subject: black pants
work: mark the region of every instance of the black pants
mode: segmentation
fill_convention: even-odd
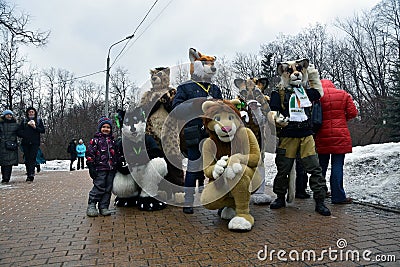
[[[78,160],[77,165],[77,170],[81,169],[79,168],[84,169],[84,157],[77,157]]]
[[[27,145],[23,145],[23,149],[25,161],[26,170],[28,178],[29,177],[34,177],[35,173],[36,160],[37,152],[38,154],[39,145],[34,144],[31,144]]]
[[[8,165],[6,166],[1,166],[2,181],[5,182],[9,182],[10,180],[11,175],[12,171],[12,165]]]

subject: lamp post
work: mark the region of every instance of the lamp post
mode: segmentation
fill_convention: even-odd
[[[110,52],[112,47],[126,40],[128,40],[134,37],[134,34],[131,35],[113,44],[109,47],[108,52],[106,66],[106,83],[105,102],[105,106],[104,115],[107,116],[108,116],[109,112],[109,85],[110,67]]]

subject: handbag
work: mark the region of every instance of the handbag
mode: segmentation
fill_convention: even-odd
[[[5,148],[8,150],[12,151],[16,151],[18,148],[18,146],[16,142],[7,140],[5,142]]]
[[[322,125],[323,118],[322,111],[322,106],[319,100],[318,100],[313,103],[311,118],[312,128],[314,133],[317,133],[321,127]]]

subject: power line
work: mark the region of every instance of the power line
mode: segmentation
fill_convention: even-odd
[[[151,11],[157,3],[160,0],[156,0],[147,12],[143,19],[142,20],[136,28],[131,36],[135,36],[136,33],[139,28],[143,23],[144,22]],[[125,44],[121,50],[116,57],[114,61],[111,65],[110,68],[116,63],[122,53],[125,49],[131,39],[129,39]]]
[[[139,28],[143,23],[144,22],[151,11],[157,3],[160,0],[156,0],[152,5],[145,15],[141,22],[139,24],[135,29],[132,35],[129,36],[134,36]],[[73,78],[66,81],[68,82],[84,78],[88,77],[101,73],[108,71],[106,70],[101,70],[92,73],[76,77]],[[131,39],[128,39],[124,46],[121,50],[116,57],[116,58],[112,64],[111,64],[110,68],[115,64],[125,49],[127,45]],[[142,35],[143,35],[144,31],[148,29],[149,27],[161,14],[172,1],[173,0],[170,0],[170,1],[161,11],[156,17],[150,24],[149,26],[145,28],[145,29],[138,37],[135,41]],[[128,48],[129,49],[132,45]]]
[[[167,4],[158,14],[150,23],[143,31],[131,44],[128,48],[127,50],[129,50],[136,42],[146,31],[161,15],[165,10],[171,3],[174,0],[170,0]],[[113,65],[115,63],[114,61]]]

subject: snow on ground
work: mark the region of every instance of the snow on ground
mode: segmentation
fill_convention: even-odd
[[[370,145],[353,147],[353,152],[346,155],[344,169],[344,186],[347,196],[359,201],[386,206],[393,208],[400,209],[400,143],[387,143],[383,144],[374,144]],[[276,172],[276,168],[274,162],[275,155],[268,153],[265,161],[266,169],[266,176],[267,184],[272,185]],[[326,174],[327,185],[329,189],[330,166]]]
[[[354,147],[352,154],[346,154],[344,170],[344,184],[345,190],[348,196],[356,200],[385,206],[400,209],[400,143],[386,143],[384,144],[376,144]],[[69,171],[69,160],[53,160],[41,165],[42,171]],[[271,186],[276,173],[276,169],[274,161],[275,154],[267,154],[265,161],[267,185]],[[14,167],[14,170],[25,171],[25,166],[20,164],[18,167]],[[330,169],[328,169],[327,178],[327,184],[329,189],[329,183]]]

